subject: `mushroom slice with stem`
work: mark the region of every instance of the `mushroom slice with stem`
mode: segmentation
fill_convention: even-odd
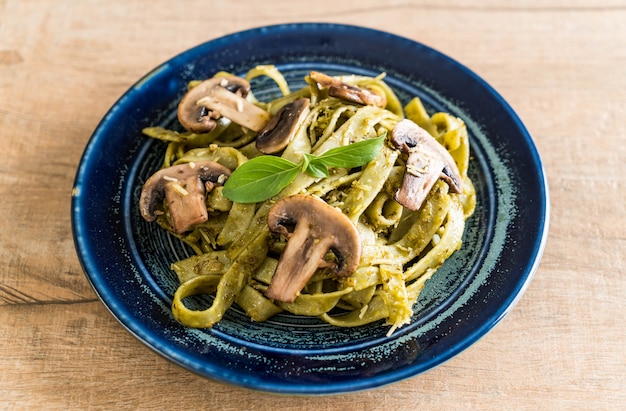
[[[208,220],[208,213],[206,205],[206,193],[211,191],[215,185],[222,185],[231,174],[230,169],[213,161],[205,161],[201,162],[180,164],[160,170],[153,174],[144,184],[141,192],[139,205],[142,217],[148,221],[154,221],[157,217],[157,206],[166,199],[174,232],[180,234],[199,224]]]
[[[178,106],[178,119],[186,130],[196,133],[206,133],[212,131],[217,125],[216,120],[224,117],[235,123],[257,132],[266,125],[271,116],[268,112],[246,100],[250,87],[249,81],[236,76],[217,76],[202,82],[189,90],[181,100]]]
[[[271,299],[288,303],[292,303],[319,267],[328,267],[339,277],[348,276],[358,268],[362,250],[361,240],[357,229],[346,215],[316,197],[305,195],[294,195],[280,200],[270,208],[267,221],[270,231],[282,234],[288,241],[280,257],[274,274],[265,295]],[[324,259],[329,250],[333,252],[334,258],[331,262]]]
[[[276,153],[284,149],[293,138],[310,111],[310,100],[307,98],[300,98],[282,107],[258,134],[256,140],[256,148],[261,152],[265,154],[271,154]]]
[[[448,152],[437,140],[411,120],[405,119],[397,123],[391,133],[391,142],[399,150],[409,156],[406,162],[406,169],[400,189],[396,193],[395,200],[405,207],[412,210],[418,210],[436,181],[441,177],[449,186],[451,192],[458,193],[463,192],[463,184],[461,175],[455,162]]]
[[[324,88],[328,88],[328,94],[333,97],[364,105],[372,105],[384,108],[387,104],[387,100],[384,94],[379,94],[370,89],[359,87],[349,84],[323,73],[315,71],[311,71],[309,77],[319,85]]]

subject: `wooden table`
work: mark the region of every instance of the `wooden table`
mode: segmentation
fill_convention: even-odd
[[[626,112],[626,4],[625,0],[419,1],[346,0],[299,3],[290,0],[254,1],[153,1],[0,0],[0,140],[3,151],[0,173],[0,409],[313,409],[317,410],[428,409],[623,409],[626,403]],[[395,33],[427,44],[459,60],[492,84],[519,114],[533,136],[545,166],[551,190],[552,220],[544,257],[532,284],[508,317],[483,339],[449,362],[422,375],[381,389],[355,394],[316,398],[275,396],[220,384],[187,372],[146,348],[119,324],[96,297],[83,274],[74,249],[70,223],[70,200],[73,180],[82,151],[102,115],[135,80],[171,56],[207,40],[236,31],[262,25],[299,21],[325,21],[362,25]]]

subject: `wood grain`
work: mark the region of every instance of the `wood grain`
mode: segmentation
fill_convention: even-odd
[[[4,148],[0,169],[0,409],[314,409],[318,410],[491,409],[622,409],[626,401],[626,327],[623,320],[626,309],[626,126],[626,4],[623,0],[475,1],[392,1],[356,0],[307,2],[201,1],[34,1],[0,0],[0,142]],[[551,202],[550,234],[541,265],[527,292],[509,316],[482,340],[444,365],[409,380],[368,392],[319,398],[281,397],[232,387],[196,376],[170,363],[141,344],[113,319],[89,286],[75,254],[70,223],[70,200],[73,180],[84,146],[104,113],[134,81],[166,59],[197,44],[228,33],[262,25],[299,21],[324,21],[362,25],[395,33],[424,43],[454,57],[488,81],[512,105],[533,135],[549,179]]]

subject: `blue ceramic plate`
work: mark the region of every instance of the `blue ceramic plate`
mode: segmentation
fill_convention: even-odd
[[[419,43],[387,33],[359,27],[329,24],[288,24],[248,30],[204,43],[165,62],[139,81],[119,99],[99,124],[86,148],[76,176],[72,206],[73,230],[77,251],[87,277],[100,298],[122,325],[149,347],[175,363],[211,379],[268,392],[303,394],[345,393],[378,387],[418,375],[457,355],[494,327],[511,309],[526,289],[538,265],[546,238],[549,208],[546,181],[538,153],[526,129],[508,104],[485,82],[459,63]],[[171,316],[170,303],[177,282],[168,265],[191,254],[189,250],[154,224],[145,223],[138,213],[138,197],[143,181],[158,168],[165,145],[142,136],[141,129],[149,125],[176,126],[176,105],[190,80],[206,78],[223,69],[240,75],[258,64],[275,64],[295,88],[309,70],[370,75],[387,72],[386,80],[406,103],[411,96],[420,96],[430,111],[446,111],[463,118],[468,126],[472,148],[470,174],[477,188],[478,204],[474,216],[468,221],[462,249],[453,255],[427,284],[416,305],[413,322],[387,338],[388,327],[380,323],[349,329],[335,328],[315,320],[280,314],[266,323],[252,323],[236,306],[212,329],[190,329],[180,326]],[[270,97],[275,91],[259,83],[254,90],[258,98]]]

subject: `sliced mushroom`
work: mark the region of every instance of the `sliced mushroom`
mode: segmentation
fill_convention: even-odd
[[[269,113],[245,99],[250,90],[249,82],[237,76],[221,76],[209,79],[202,82],[189,90],[181,100],[178,107],[178,117],[181,124],[187,130],[196,133],[206,133],[212,131],[217,125],[216,120],[223,116],[233,122],[252,130],[258,131],[268,122],[271,117]]]
[[[342,82],[342,81],[320,72],[315,71],[311,71],[309,77],[319,85],[324,88],[328,88],[328,94],[331,96],[359,104],[366,105],[372,105],[384,108],[387,103],[386,96],[377,93],[370,89],[359,87]]]
[[[307,98],[301,98],[282,107],[258,134],[256,140],[256,148],[261,152],[265,154],[271,154],[276,153],[284,149],[294,137],[298,129],[310,111],[310,100]]]
[[[206,193],[211,191],[215,185],[222,185],[230,175],[231,171],[223,165],[210,161],[181,164],[160,170],[153,174],[144,184],[140,197],[140,211],[143,218],[148,221],[154,221],[157,217],[157,206],[166,198],[173,229],[178,234],[185,232],[195,225],[207,221],[208,215],[206,204]]]
[[[405,207],[412,210],[418,210],[436,181],[441,178],[448,183],[450,190],[455,193],[461,193],[463,189],[462,177],[454,160],[449,153],[437,140],[411,120],[405,119],[397,123],[391,134],[391,142],[399,150],[408,155],[406,169],[400,189],[396,192],[395,199]]]
[[[268,225],[271,232],[280,233],[288,239],[268,288],[265,293],[268,298],[288,303],[293,302],[315,272],[318,267],[330,267],[335,274],[340,277],[349,275],[357,269],[360,260],[362,245],[357,229],[347,216],[318,198],[305,195],[294,195],[280,200],[269,210]],[[334,255],[334,259],[330,261],[324,259],[330,249]]]

